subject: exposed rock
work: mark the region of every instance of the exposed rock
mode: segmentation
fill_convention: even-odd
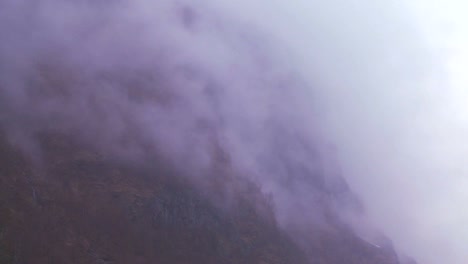
[[[329,224],[332,228],[315,233],[314,243],[302,247],[288,236],[269,218],[240,196],[235,206],[219,207],[189,183],[167,169],[153,170],[132,167],[114,162],[99,154],[76,144],[66,137],[48,135],[42,139],[44,167],[34,167],[27,159],[2,137],[0,144],[0,158],[2,162],[0,169],[0,255],[1,263],[207,263],[261,263],[380,264],[398,264],[393,248],[379,248],[358,238],[348,227],[337,222]]]

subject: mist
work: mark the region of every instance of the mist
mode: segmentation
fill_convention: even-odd
[[[323,3],[296,1],[287,5],[275,1],[277,12],[262,16],[259,23],[264,23],[289,43],[295,55],[302,60],[298,63],[301,72],[307,77],[309,82],[320,82],[319,88],[314,90],[314,94],[319,97],[322,123],[330,140],[336,144],[345,177],[364,202],[372,222],[390,236],[400,251],[413,256],[421,263],[464,263],[468,257],[465,246],[468,241],[468,234],[464,225],[468,216],[464,207],[467,202],[466,149],[467,110],[465,104],[467,81],[465,71],[468,62],[466,50],[467,38],[466,30],[467,20],[463,18],[467,5],[460,1],[383,1],[378,3],[371,1],[334,1]],[[252,14],[265,13],[260,6],[259,11],[253,10]],[[284,21],[277,18],[287,16]]]
[[[272,197],[277,220],[283,228],[316,226],[326,228],[326,220],[314,209],[323,206],[315,190],[313,179],[304,178],[302,174],[327,174],[325,186],[334,187],[333,171],[339,170],[366,208],[366,220],[343,213],[344,219],[353,223],[357,229],[380,229],[392,239],[399,253],[412,256],[422,264],[461,263],[467,259],[468,230],[464,226],[468,218],[464,205],[468,203],[468,180],[464,166],[468,150],[465,134],[468,110],[464,105],[468,81],[463,71],[468,65],[466,23],[461,2],[411,1],[307,1],[181,1],[72,1],[49,0],[35,2],[2,0],[0,4],[0,128],[7,130],[8,137],[40,164],[41,153],[36,136],[46,131],[70,134],[108,154],[130,162],[158,158],[183,169],[196,182],[205,184],[206,176],[221,164],[226,172],[245,177],[257,184],[263,193]],[[347,212],[349,205],[338,204],[333,206],[340,212]],[[335,149],[336,158],[330,152],[330,146]]]

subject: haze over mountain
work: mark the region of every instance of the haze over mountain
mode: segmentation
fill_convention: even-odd
[[[462,31],[465,19],[458,19],[456,7],[444,13],[424,2],[381,1],[264,1],[177,1],[173,0],[101,1],[42,0],[37,2],[0,0],[0,125],[1,133],[0,260],[6,263],[248,263],[399,264],[414,263],[410,255],[422,264],[463,263],[468,257],[465,248],[468,237],[463,225],[468,215],[463,212],[468,184],[465,174],[466,109],[462,98],[468,81],[462,76],[468,59],[463,45],[468,42]],[[463,7],[457,2],[445,2],[444,6]]]

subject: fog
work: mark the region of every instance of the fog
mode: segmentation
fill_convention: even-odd
[[[318,94],[325,132],[338,147],[341,163],[344,167],[344,175],[364,201],[373,223],[389,235],[401,251],[413,256],[421,263],[464,263],[468,257],[466,249],[468,234],[464,224],[468,219],[468,211],[464,208],[468,201],[468,181],[466,165],[467,157],[467,109],[465,105],[468,85],[466,74],[468,59],[466,50],[468,21],[464,17],[468,6],[462,1],[328,1],[324,3],[312,3],[308,1],[294,1],[283,4],[276,1],[277,12],[262,16],[260,22],[288,41],[295,55],[302,59],[299,63],[301,72],[312,82],[319,80],[320,88],[313,91]],[[252,17],[266,12],[259,4],[259,10],[252,10]]]
[[[310,173],[326,173],[339,165],[324,166],[331,158],[327,147],[333,143],[344,176],[367,209],[370,225],[382,230],[390,237],[401,254],[413,256],[421,264],[462,263],[467,259],[468,229],[464,226],[468,219],[468,179],[466,175],[468,112],[465,102],[468,80],[463,71],[468,67],[466,5],[461,1],[388,0],[379,2],[369,0],[293,1],[240,0],[236,1],[140,1],[67,1],[53,0],[36,2],[0,0],[0,124],[8,133],[10,139],[40,161],[40,151],[35,140],[37,132],[50,131],[73,134],[104,151],[128,160],[142,160],[155,155],[184,168],[198,180],[220,162],[257,183],[265,194],[273,195],[278,221],[284,226],[290,225],[325,224],[319,215],[312,213],[293,218],[294,212],[320,206],[309,182],[290,170],[291,165]],[[285,187],[288,176],[295,180]]]

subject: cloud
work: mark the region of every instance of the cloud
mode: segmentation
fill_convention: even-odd
[[[309,83],[320,82],[320,86],[314,86],[315,101],[320,103],[321,117],[328,136],[337,146],[344,172],[351,185],[363,198],[373,222],[391,236],[398,248],[416,257],[423,263],[464,263],[468,256],[463,248],[468,238],[463,224],[468,216],[463,208],[467,201],[466,150],[466,111],[465,102],[467,82],[464,71],[467,62],[466,51],[466,19],[461,15],[466,9],[466,5],[460,2],[416,1],[404,4],[397,1],[374,2],[370,1],[335,1],[324,3],[301,1],[294,1],[287,4],[276,3],[279,9],[266,20],[263,16],[259,21],[288,43],[297,57],[301,58],[297,65]],[[264,12],[252,10],[252,14]]]
[[[457,13],[463,5],[455,1],[443,6],[454,6],[443,14],[435,0],[432,8],[425,2],[380,1],[265,1],[198,1],[196,5],[187,1],[101,1],[97,2],[45,0],[32,3],[2,0],[0,6],[0,126],[7,130],[9,137],[35,156],[41,156],[34,138],[43,131],[73,134],[87,144],[127,160],[137,161],[156,156],[181,164],[199,178],[221,162],[258,184],[264,193],[271,193],[277,209],[278,221],[284,225],[324,221],[312,212],[298,219],[287,215],[319,205],[314,186],[327,183],[313,182],[321,177],[301,177],[307,175],[333,174],[336,163],[324,164],[330,160],[329,141],[334,143],[343,175],[365,203],[372,224],[384,230],[394,241],[397,248],[426,264],[461,263],[468,258],[463,247],[468,241],[468,235],[463,227],[468,217],[462,208],[467,201],[466,152],[465,141],[467,113],[463,100],[467,81],[463,74],[466,63],[464,19]]]
[[[465,12],[467,7],[463,1],[365,1],[297,1],[287,3],[256,1],[255,4],[221,3],[236,11],[240,19],[257,24],[288,45],[295,60],[295,66],[312,86],[311,101],[319,112],[321,124],[328,138],[337,145],[339,157],[345,176],[352,187],[363,199],[373,223],[383,229],[393,240],[400,250],[416,257],[422,263],[463,263],[468,257],[464,246],[468,241],[464,226],[468,216],[463,208],[467,202],[468,176],[465,168],[467,153],[465,134],[467,130],[466,89],[468,85],[465,72],[468,60],[466,49],[467,41]]]
[[[38,138],[45,132],[72,135],[83,144],[89,145],[110,156],[129,162],[150,162],[157,159],[173,166],[199,185],[204,187],[215,173],[226,175],[226,193],[238,191],[244,178],[252,182],[266,195],[272,196],[278,222],[283,226],[309,225],[318,228],[326,224],[321,213],[324,206],[318,191],[331,183],[323,180],[322,142],[314,118],[306,84],[289,63],[287,54],[276,54],[276,44],[268,41],[274,36],[263,30],[260,25],[239,21],[234,14],[207,1],[193,6],[186,2],[168,1],[100,2],[96,3],[44,0],[32,6],[24,2],[2,1],[0,8],[4,14],[1,30],[5,37],[0,50],[0,74],[1,114],[0,125],[7,133],[9,140],[21,147],[39,164],[42,156]],[[293,217],[299,211],[303,216]]]

